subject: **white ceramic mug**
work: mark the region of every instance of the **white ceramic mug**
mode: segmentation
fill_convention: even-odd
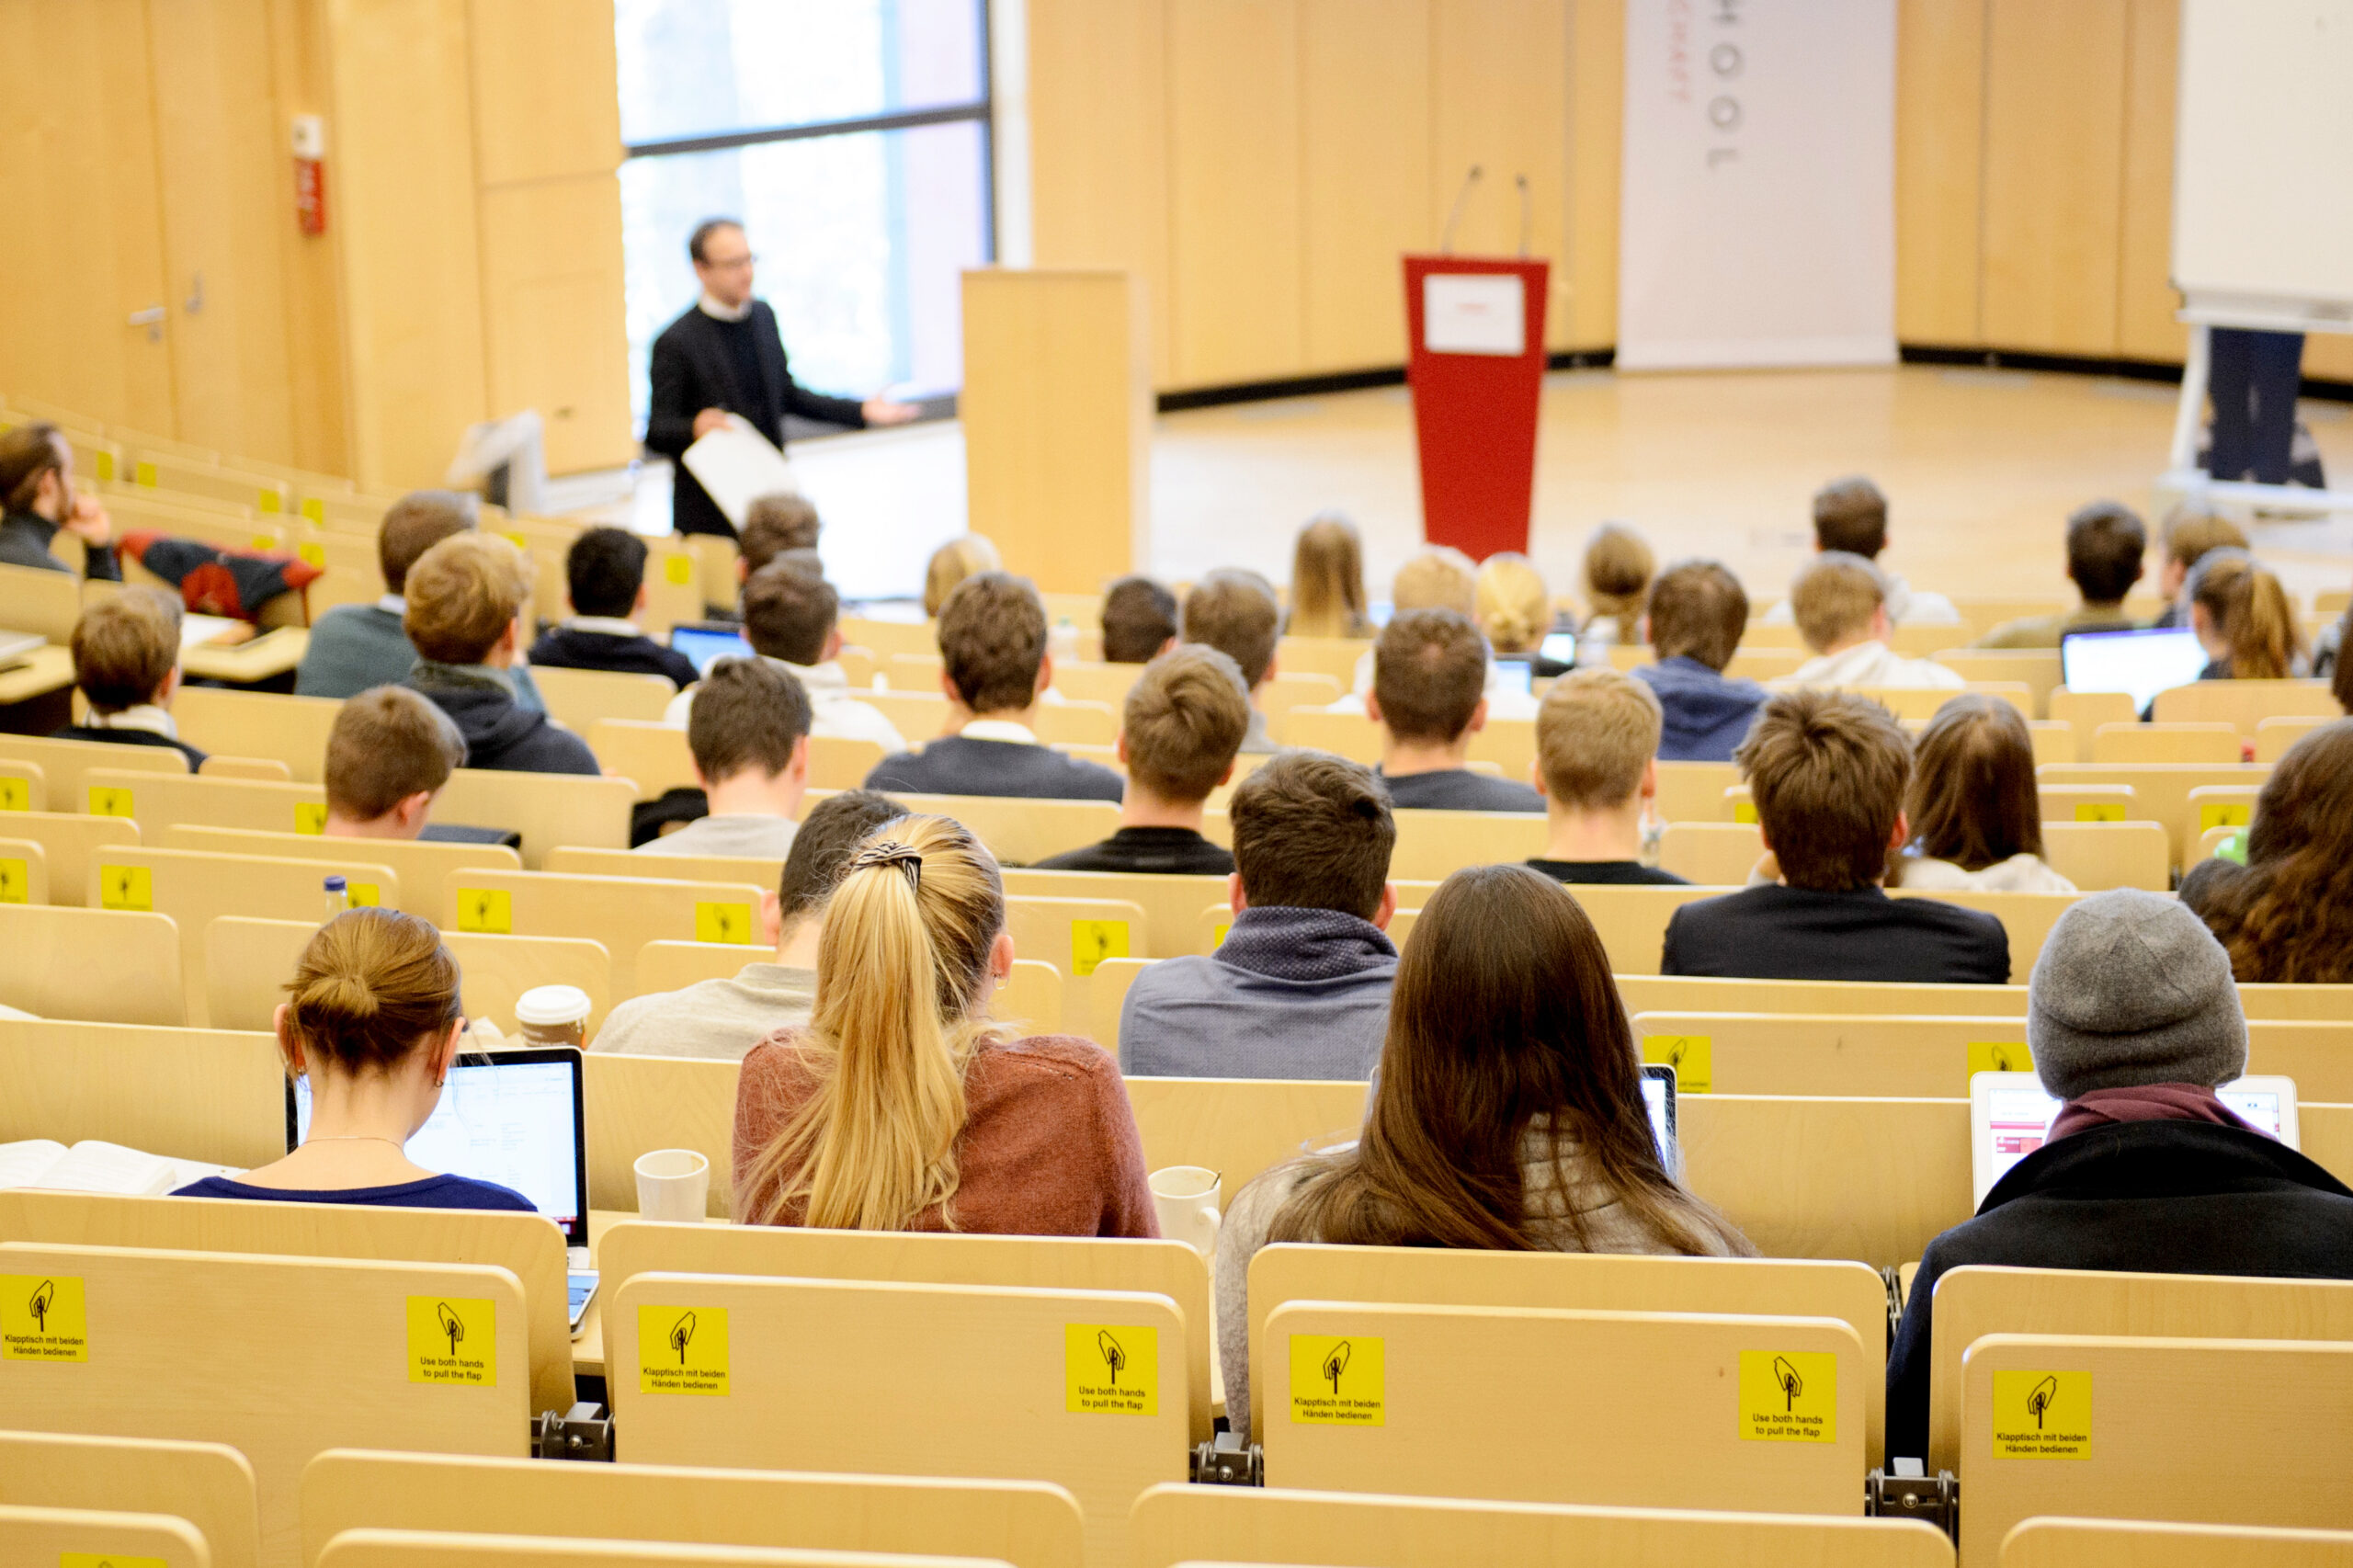
[[[1206,1258],[1214,1258],[1221,1221],[1222,1173],[1202,1167],[1178,1165],[1152,1173],[1149,1177],[1163,1237],[1189,1244]]]
[[[699,1152],[681,1149],[655,1150],[639,1157],[634,1164],[641,1220],[700,1224],[706,1218],[710,1162]]]

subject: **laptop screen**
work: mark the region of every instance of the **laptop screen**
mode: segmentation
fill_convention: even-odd
[[[751,657],[753,651],[747,641],[733,628],[715,626],[680,625],[672,627],[669,644],[673,650],[686,655],[694,665],[699,674],[707,674],[711,664],[723,657]]]
[[[1677,1126],[1675,1068],[1663,1064],[1644,1064],[1642,1087],[1654,1138],[1663,1164],[1671,1174],[1679,1174]]]
[[[2130,694],[2137,710],[2146,708],[2159,691],[2195,683],[2210,659],[2192,631],[2180,630],[2077,633],[2062,640],[2063,682],[2073,691],[2124,692]]]
[[[518,1192],[565,1231],[571,1245],[586,1245],[586,1209],[581,1053],[574,1049],[548,1048],[462,1056],[453,1063],[433,1117],[409,1140],[404,1152],[412,1162],[428,1170],[494,1183]],[[310,1084],[305,1076],[289,1084],[289,1150],[296,1149],[308,1135],[312,1111]]]
[[[1972,1162],[1978,1202],[2019,1161],[2048,1142],[2048,1129],[2063,1102],[2046,1094],[2034,1074],[1980,1074],[1972,1082],[1972,1093],[1984,1108],[1978,1113],[1980,1144]],[[2223,1085],[2215,1092],[2222,1103],[2257,1130],[2295,1148],[2299,1142],[2293,1080],[2275,1075],[2253,1075]],[[1979,1089],[1979,1080],[1992,1081]]]

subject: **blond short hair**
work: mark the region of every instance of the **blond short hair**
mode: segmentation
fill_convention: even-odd
[[[1623,620],[1641,614],[1655,567],[1654,552],[1638,532],[1620,523],[1604,523],[1590,535],[1583,564],[1591,616],[1614,616]],[[1632,641],[1631,635],[1621,635],[1620,642]],[[1621,630],[1631,633],[1631,624]]]
[[[472,531],[451,535],[433,546],[409,569],[404,630],[421,657],[448,665],[480,664],[517,617],[530,590],[530,573],[523,553],[511,541],[497,534]]]
[[[926,617],[937,619],[953,589],[970,576],[1000,570],[1003,562],[995,544],[984,536],[968,533],[949,540],[932,554],[926,567],[923,601]]]
[[[1545,582],[1527,556],[1517,552],[1500,552],[1488,558],[1479,568],[1475,581],[1475,619],[1496,652],[1524,653],[1537,645],[1552,623],[1552,611]]]
[[[324,783],[329,809],[340,817],[363,823],[381,817],[414,794],[438,792],[467,757],[467,745],[453,722],[432,701],[412,689],[387,685],[366,690],[344,702],[331,730],[324,762]]]
[[[1865,558],[1844,552],[1824,551],[1807,563],[1793,581],[1790,597],[1793,619],[1806,644],[1817,654],[1867,629],[1884,601],[1884,585],[1876,568]]]
[[[112,713],[152,701],[178,664],[182,612],[179,604],[157,589],[131,586],[96,601],[84,609],[74,627],[70,643],[76,684],[95,712]]]
[[[1538,761],[1548,796],[1562,806],[1578,810],[1597,810],[1620,805],[1640,788],[1644,767],[1656,756],[1664,724],[1660,701],[1646,684],[1611,668],[1576,669],[1557,680],[1542,699],[1535,722]]]
[[[1243,674],[1232,657],[1210,646],[1182,644],[1152,660],[1126,698],[1122,723],[1130,778],[1165,801],[1182,803],[1204,800],[1224,778],[1247,733],[1251,709]]]
[[[1449,609],[1471,619],[1476,610],[1475,568],[1466,554],[1451,547],[1431,547],[1414,556],[1399,568],[1392,582],[1392,612],[1429,608]]]

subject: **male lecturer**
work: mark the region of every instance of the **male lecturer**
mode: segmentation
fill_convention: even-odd
[[[651,407],[643,445],[674,460],[674,528],[677,532],[734,536],[735,528],[680,460],[692,443],[724,425],[729,414],[740,415],[781,449],[783,444],[786,414],[855,427],[901,424],[916,417],[917,408],[877,396],[859,402],[803,390],[791,377],[772,308],[753,296],[755,258],[741,223],[718,217],[698,224],[688,244],[702,293],[696,303],[663,331],[653,346],[650,367]]]

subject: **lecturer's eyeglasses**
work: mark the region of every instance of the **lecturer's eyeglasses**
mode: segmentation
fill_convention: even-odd
[[[739,257],[718,257],[707,261],[703,264],[711,270],[729,271],[750,268],[756,264],[756,256],[749,252]]]

